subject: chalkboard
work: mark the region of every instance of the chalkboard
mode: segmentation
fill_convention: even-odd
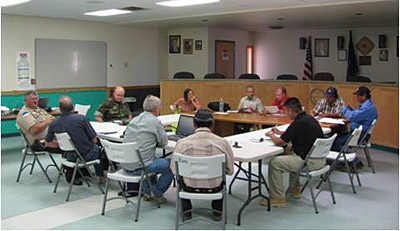
[[[72,40],[50,39],[39,38],[35,40],[35,57],[36,89],[66,88],[93,87],[102,87],[106,86],[107,67],[106,64],[107,60],[106,55],[106,43],[101,41],[86,41]]]

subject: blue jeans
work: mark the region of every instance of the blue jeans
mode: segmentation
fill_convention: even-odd
[[[161,174],[160,178],[157,181],[154,188],[153,187],[154,192],[154,196],[159,197],[161,197],[168,189],[173,179],[173,173],[170,167],[170,160],[168,159],[153,159],[150,165],[146,167],[146,170],[148,174],[152,173]],[[145,182],[144,180],[143,189],[144,194],[148,194],[149,195],[151,194],[149,186],[146,180]],[[143,170],[142,169],[138,169],[134,171],[126,171],[129,173],[133,175],[141,175],[141,174]]]
[[[351,132],[343,135],[337,136],[332,146],[331,150],[335,151],[340,152],[343,147],[351,135],[352,131]],[[359,138],[358,143],[360,143],[362,138],[364,137],[365,133],[366,132],[361,132],[361,134]]]
[[[83,158],[86,160],[84,161],[91,161],[97,159],[98,159],[100,153],[100,149],[98,145],[94,145],[93,148],[88,154],[84,155],[83,154]],[[104,176],[103,169],[103,164],[101,161],[100,164],[95,165],[95,169],[97,177],[98,176]],[[66,158],[67,160],[71,162],[75,162],[77,158],[77,155],[74,153],[67,153]]]

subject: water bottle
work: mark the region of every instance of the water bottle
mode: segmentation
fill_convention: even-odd
[[[220,112],[224,112],[224,102],[222,97],[219,102],[219,110]]]

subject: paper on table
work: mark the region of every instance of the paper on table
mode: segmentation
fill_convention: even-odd
[[[224,112],[214,112],[214,114],[219,115],[227,115],[230,113]]]
[[[326,118],[325,118],[323,118],[318,121],[321,123],[337,124],[345,125],[343,124],[345,124],[343,119]]]
[[[240,111],[236,110],[228,110],[227,113],[238,113]]]

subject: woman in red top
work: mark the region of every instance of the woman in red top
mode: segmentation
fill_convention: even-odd
[[[181,108],[181,112],[183,112],[190,113],[202,108],[202,107],[199,101],[194,94],[193,90],[192,90],[188,88],[184,90],[184,97],[177,100],[174,104],[173,110],[174,109],[175,111],[177,107],[180,106]]]
[[[290,97],[287,96],[287,92],[286,88],[281,86],[281,87],[278,88],[275,93],[275,98],[272,100],[271,105],[272,106],[277,106],[281,112],[285,111],[286,109],[284,105],[285,101]]]

